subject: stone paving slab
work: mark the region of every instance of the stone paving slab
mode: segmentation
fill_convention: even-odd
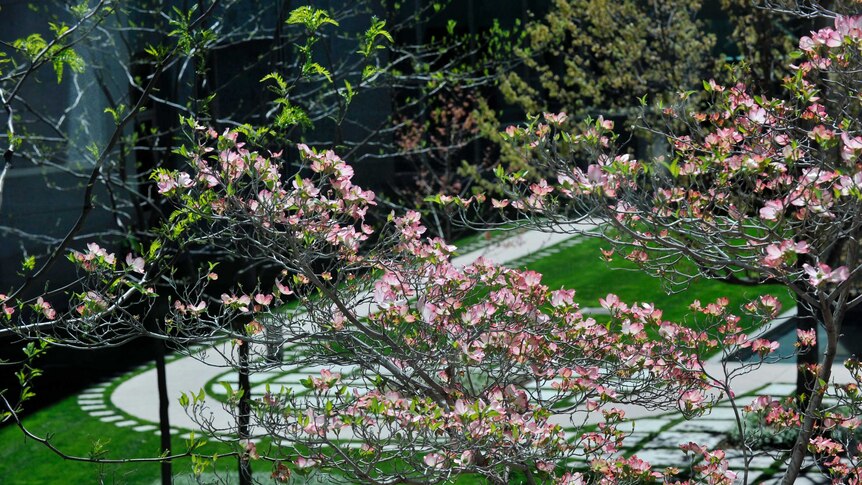
[[[711,449],[715,448],[719,444],[727,438],[724,435],[694,432],[685,432],[685,433],[669,431],[663,431],[644,445],[644,449],[665,448],[678,448],[680,444],[693,442]]]
[[[672,421],[668,419],[652,419],[648,418],[646,419],[640,419],[633,422],[627,422],[618,426],[619,430],[627,431],[631,429],[635,432],[650,433],[659,431],[668,425]]]
[[[799,476],[794,483],[794,485],[823,485],[832,484],[831,480],[825,478],[827,477],[806,475],[804,476]],[[759,483],[761,485],[780,485],[782,481],[780,474],[777,476],[773,476]]]
[[[751,469],[767,469],[773,466],[777,460],[767,455],[760,454],[749,458],[750,458],[749,467]],[[745,464],[745,458],[743,454],[740,450],[729,450],[726,455],[730,468],[736,470],[743,469]]]
[[[724,421],[736,419],[736,414],[732,407],[726,407],[718,406],[720,407],[715,407],[707,413],[695,419],[698,420],[720,420]]]
[[[653,435],[653,433],[639,432],[633,432],[628,434],[625,438],[623,443],[623,447],[631,449],[634,448],[639,448],[641,447],[640,443]]]
[[[752,484],[765,475],[764,471],[758,470],[749,470],[748,475],[748,479],[747,483]],[[731,468],[731,471],[734,471],[738,474],[735,483],[741,484],[744,483],[744,477],[743,472]]]
[[[670,466],[683,467],[688,466],[691,462],[690,458],[685,453],[678,449],[662,448],[657,448],[653,449],[644,449],[633,454],[643,460],[651,464],[654,468],[662,466]]]
[[[796,389],[796,385],[788,383],[773,383],[758,391],[756,394],[761,395],[767,395],[777,397],[781,397],[790,395],[794,393]]]
[[[734,420],[727,420],[715,419],[713,420],[700,420],[684,421],[673,426],[668,430],[676,432],[696,432],[719,433],[725,433],[737,427],[737,422]]]

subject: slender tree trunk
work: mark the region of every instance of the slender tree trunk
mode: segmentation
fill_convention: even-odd
[[[796,386],[795,397],[801,409],[803,409],[811,395],[816,383],[816,374],[805,370],[811,368],[818,363],[820,352],[820,343],[816,341],[812,347],[809,347],[807,351],[798,353],[796,358],[797,370]],[[798,331],[817,331],[819,320],[817,311],[803,301],[798,296],[797,301],[797,306],[796,327]]]
[[[168,455],[172,454],[170,426],[170,422],[168,410],[169,404],[169,398],[167,390],[167,384],[165,360],[166,349],[163,341],[155,339],[154,343],[155,357],[155,361],[157,373],[157,383],[159,403],[160,452]],[[166,460],[161,462],[161,481],[162,485],[172,485],[172,466],[171,462]]]
[[[239,402],[238,429],[240,441],[251,439],[250,426],[251,400],[251,389],[249,375],[249,343],[243,342],[239,349],[239,388],[242,393],[242,396]],[[239,485],[252,485],[252,471],[248,457],[241,456],[239,460]]]
[[[808,445],[817,421],[817,413],[823,400],[823,395],[831,377],[831,370],[837,352],[840,323],[832,320],[831,315],[824,315],[824,325],[827,335],[826,349],[822,363],[816,375],[814,385],[811,389],[810,396],[804,408],[802,426],[791,453],[790,462],[782,480],[782,485],[791,485],[795,483],[804,459],[808,452]]]

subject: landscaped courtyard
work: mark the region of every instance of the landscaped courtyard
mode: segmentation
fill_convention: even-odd
[[[267,0],[0,0],[0,429],[0,485],[103,484],[638,485],[862,484],[862,97],[862,8],[859,1],[780,0],[433,0],[277,1]]]
[[[765,293],[779,296],[783,306],[793,309],[794,300],[777,286],[741,287],[709,281],[696,281],[685,291],[668,295],[659,280],[633,270],[633,264],[605,262],[601,256],[602,240],[582,237],[563,237],[533,233],[503,232],[490,237],[470,238],[460,249],[464,262],[481,255],[513,267],[523,267],[542,272],[545,285],[575,289],[583,311],[601,319],[605,311],[598,301],[607,295],[596,290],[606,290],[628,301],[657,301],[668,319],[684,319],[693,300],[709,301],[722,296],[729,297],[734,307]],[[157,398],[145,392],[155,386],[155,368],[146,364],[68,398],[26,419],[24,423],[33,433],[52,436],[52,443],[66,452],[82,456],[123,457],[149,456],[159,447]],[[690,440],[713,447],[726,446],[737,424],[733,410],[725,401],[700,418],[689,422],[674,412],[631,409],[632,420],[623,427],[630,432],[623,453],[634,454],[656,466],[687,467],[690,462],[677,446],[680,440]],[[0,429],[0,442],[10,444],[2,448],[7,457],[28,455],[28,464],[23,467],[8,467],[12,460],[0,460],[0,472],[10,484],[26,484],[35,479],[49,480],[61,472],[71,482],[83,483],[103,477],[106,482],[158,483],[159,467],[156,463],[107,465],[96,469],[90,464],[63,461],[41,445],[24,439],[15,427]],[[168,363],[170,388],[175,393],[171,416],[174,451],[186,450],[190,439],[201,439],[201,431],[178,404],[178,392],[206,391],[208,402],[220,420],[229,421],[233,417],[219,408],[228,404],[224,382],[236,389],[236,372],[219,366],[219,354],[197,346],[193,357],[177,354]],[[291,356],[303,350],[296,347],[285,349],[285,366],[251,375],[253,395],[284,386],[299,394],[309,392],[301,381],[320,372],[320,368],[290,366]],[[765,394],[777,397],[791,395],[795,388],[793,364],[785,359],[753,374],[741,386],[749,397]],[[780,469],[780,461],[765,455],[753,460],[751,479],[770,477]],[[217,461],[205,477],[233,480],[234,463]],[[226,444],[209,443],[195,451],[202,455],[231,451],[237,438],[225,434]],[[190,458],[176,460],[175,473],[193,483]],[[703,356],[718,365],[721,355]],[[740,466],[741,455],[731,458],[732,465]],[[254,440],[265,448],[268,438]],[[326,483],[326,476],[307,478]],[[261,470],[265,484],[268,469]],[[350,369],[341,369],[348,376]]]

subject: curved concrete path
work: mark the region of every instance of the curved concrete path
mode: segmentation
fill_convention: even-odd
[[[78,398],[82,408],[103,421],[145,432],[153,431],[159,419],[155,368],[148,368],[123,381],[109,394],[105,384],[86,391]],[[195,431],[200,427],[190,418],[179,404],[178,399],[181,393],[197,392],[213,380],[225,375],[229,364],[223,353],[232,352],[228,343],[221,348],[207,350],[195,357],[184,356],[166,364],[168,392],[170,397],[169,414],[172,428]],[[498,237],[489,242],[481,241],[481,246],[453,259],[455,265],[466,265],[481,257],[500,265],[515,262],[525,262],[549,256],[580,241],[571,234],[557,234],[527,231],[508,237]],[[298,380],[320,371],[308,368],[278,371],[251,376],[253,386],[274,378],[282,385],[298,385]],[[214,427],[228,429],[233,422],[233,417],[214,399],[208,399],[207,420],[211,420]],[[579,229],[588,230],[595,226],[583,225]],[[235,373],[233,378],[220,380],[237,382]],[[111,406],[120,412],[111,412]]]

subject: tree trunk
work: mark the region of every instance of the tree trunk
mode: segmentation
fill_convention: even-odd
[[[170,423],[168,410],[169,404],[169,398],[167,390],[167,383],[165,361],[166,348],[164,342],[160,340],[154,340],[155,360],[157,375],[157,382],[159,405],[160,452],[167,455],[172,454]],[[172,463],[166,460],[161,462],[161,481],[162,485],[172,485]]]
[[[247,441],[251,439],[250,426],[251,400],[251,389],[249,375],[249,342],[243,342],[239,347],[239,388],[242,395],[239,402],[238,425],[239,441]],[[239,485],[252,485],[252,471],[248,455],[239,457]]]
[[[803,410],[807,402],[816,383],[816,374],[809,372],[805,369],[817,364],[819,360],[820,352],[820,344],[817,340],[814,345],[805,352],[798,353],[796,358],[797,370],[796,386],[795,397],[799,406]],[[818,312],[809,305],[804,302],[800,297],[797,297],[797,306],[796,327],[798,331],[808,331],[812,330],[817,331],[819,324]]]
[[[823,323],[826,330],[827,338],[823,360],[815,378],[814,383],[804,407],[799,409],[804,409],[802,425],[791,453],[790,462],[782,480],[782,485],[791,485],[795,483],[805,457],[808,453],[808,445],[817,421],[817,414],[830,379],[832,366],[837,353],[838,338],[841,322],[833,320],[831,314],[824,314]]]

